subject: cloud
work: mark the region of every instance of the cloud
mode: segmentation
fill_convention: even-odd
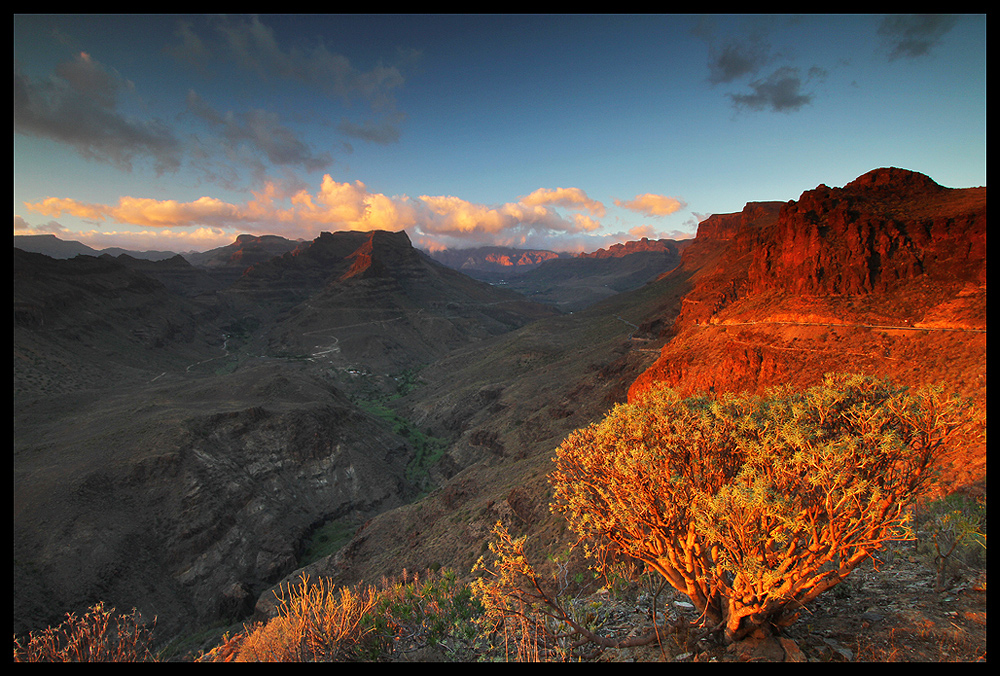
[[[99,230],[95,229],[81,231],[71,230],[53,220],[41,225],[31,225],[20,216],[14,216],[14,235],[53,234],[65,241],[77,241],[98,250],[113,247],[120,247],[134,251],[158,250],[175,251],[205,250],[230,244],[233,240],[233,234],[230,230],[221,228],[203,227],[186,230],[167,230],[163,229],[135,231]]]
[[[630,228],[627,233],[616,233],[610,237],[618,238],[622,241],[639,240],[644,238],[653,240],[660,239],[670,239],[677,240],[694,238],[694,233],[682,230],[675,229],[669,230],[658,230],[649,225],[643,225]]]
[[[797,68],[786,66],[778,69],[766,78],[749,83],[752,93],[748,94],[728,94],[735,107],[753,110],[771,110],[777,112],[788,112],[795,111],[812,102],[812,95],[803,93],[802,88],[803,84]]]
[[[879,27],[878,32],[890,45],[889,61],[901,58],[913,58],[929,54],[932,48],[953,28],[957,21],[957,17],[952,15],[896,15],[885,17]]]
[[[396,109],[395,90],[405,83],[403,68],[419,60],[419,53],[411,51],[397,51],[394,64],[379,63],[368,69],[357,68],[346,56],[329,51],[323,44],[285,48],[280,44],[273,30],[257,17],[218,17],[211,20],[212,32],[208,38],[198,34],[189,21],[180,23],[175,33],[178,42],[167,49],[167,54],[205,74],[216,61],[225,60],[265,81],[275,80],[295,83],[328,97],[339,99],[348,107],[358,100],[366,103],[374,116],[360,121],[343,120],[337,127],[345,136],[379,144],[396,143],[401,136],[400,125],[405,116]]]
[[[708,43],[709,52],[708,67],[710,84],[717,85],[746,81],[749,92],[724,94],[736,109],[790,113],[813,102],[814,94],[803,90],[807,80],[823,80],[829,72],[816,64],[808,68],[805,80],[800,76],[799,68],[790,64],[787,48],[773,49],[770,38],[779,36],[782,28],[799,22],[795,17],[765,16],[747,18],[738,22],[743,33],[723,39],[718,38],[715,22],[709,19],[699,21],[691,32]]]
[[[394,107],[393,91],[406,81],[399,67],[413,58],[412,54],[400,58],[399,65],[385,65],[380,63],[367,70],[356,68],[347,57],[330,51],[322,44],[305,47],[283,48],[271,28],[263,23],[258,16],[247,17],[217,17],[212,20],[213,39],[205,39],[197,34],[189,22],[180,24],[176,34],[180,42],[170,47],[168,53],[185,63],[204,69],[215,58],[223,58],[264,79],[277,79],[295,82],[349,103],[355,100],[362,100],[379,109]]]
[[[392,198],[382,194],[370,192],[363,182],[341,183],[333,180],[329,175],[325,175],[318,193],[314,195],[302,190],[291,196],[291,207],[266,213],[263,217],[275,219],[290,226],[294,225],[314,235],[323,230],[400,230],[413,226],[417,218],[414,206],[409,197]]]
[[[709,72],[709,81],[713,84],[728,83],[743,77],[755,74],[770,61],[770,45],[757,34],[748,39],[730,39],[720,47],[710,47]]]
[[[31,211],[54,218],[67,215],[97,223],[108,221],[155,229],[207,228],[253,230],[288,236],[311,238],[326,230],[407,230],[420,237],[455,243],[489,243],[506,242],[512,245],[559,235],[582,235],[597,232],[600,222],[582,212],[566,218],[550,207],[550,203],[568,204],[597,212],[599,204],[575,189],[538,190],[523,200],[493,206],[478,204],[450,195],[423,195],[415,199],[405,196],[390,196],[370,191],[362,181],[338,182],[326,174],[318,190],[289,190],[275,183],[267,183],[245,204],[237,205],[207,196],[188,202],[122,196],[115,205],[92,204],[66,198],[49,197],[39,202],[24,204]]]
[[[70,231],[64,226],[55,221],[50,221],[40,225],[30,225],[22,216],[14,215],[14,235],[28,235],[49,234],[58,235],[65,237]]]
[[[52,76],[42,80],[33,80],[20,72],[16,65],[14,75],[14,132],[48,139],[69,145],[86,158],[106,162],[129,171],[139,159],[151,160],[158,174],[177,169],[180,164],[181,144],[168,125],[156,118],[140,119],[125,115],[118,110],[122,97],[133,92],[132,84],[94,60],[86,53],[79,53],[75,59],[59,64]]]
[[[187,227],[201,225],[214,225],[218,227],[226,227],[251,219],[239,207],[207,196],[191,202],[184,202],[125,196],[120,198],[117,205],[90,204],[71,199],[49,197],[35,204],[25,203],[26,207],[35,212],[57,218],[65,214],[88,221],[97,222],[111,221],[143,227],[162,228]]]
[[[569,220],[543,205],[511,202],[496,206],[490,206],[472,203],[454,196],[420,196],[425,210],[416,226],[423,234],[456,237],[485,242],[495,241],[498,235],[510,241],[517,241],[532,232],[547,232],[576,233],[596,230],[600,226],[596,221],[580,214]]]
[[[584,191],[578,188],[560,188],[551,189],[539,189],[526,196],[519,199],[519,203],[531,206],[548,205],[554,205],[574,209],[583,209],[589,211],[593,216],[602,217],[605,213],[605,207],[601,202],[589,198]]]
[[[338,124],[338,130],[350,137],[378,144],[385,145],[398,142],[400,138],[401,133],[397,125],[404,118],[400,113],[390,119],[379,122],[368,121],[358,124],[345,119]]]
[[[686,203],[677,198],[647,193],[638,195],[634,199],[626,201],[614,200],[617,206],[651,217],[660,217],[672,214],[685,207]]]
[[[323,170],[332,163],[332,157],[327,153],[317,154],[290,129],[280,124],[278,115],[256,108],[242,113],[229,112],[222,114],[215,110],[193,91],[188,92],[186,109],[218,130],[229,151],[234,151],[243,143],[264,155],[272,164],[280,166],[300,166],[309,171]]]

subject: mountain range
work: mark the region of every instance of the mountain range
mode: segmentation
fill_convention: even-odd
[[[468,573],[498,518],[529,538],[528,552],[542,558],[569,545],[569,534],[548,509],[550,455],[565,436],[657,381],[689,394],[811,384],[825,371],[848,369],[887,377],[903,384],[939,382],[986,405],[986,188],[949,189],[916,172],[882,167],[838,189],[821,185],[788,202],[750,202],[740,213],[711,215],[692,240],[631,243],[585,257],[506,252],[506,259],[466,251],[464,259],[497,265],[524,260],[528,269],[490,284],[413,247],[404,232],[328,232],[309,242],[242,236],[230,247],[199,258],[169,256],[157,261],[103,254],[60,259],[15,248],[14,632],[46,625],[99,600],[157,618],[158,631],[168,638],[271,613],[282,584],[306,572],[346,583],[444,566]],[[946,459],[941,490],[986,489],[984,446]],[[345,546],[313,560],[304,558],[319,533],[347,531]]]

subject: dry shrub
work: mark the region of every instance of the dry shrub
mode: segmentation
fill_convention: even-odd
[[[401,580],[383,579],[380,586],[365,585],[335,588],[331,580],[320,578],[314,584],[304,575],[296,586],[288,586],[275,618],[230,637],[198,660],[203,662],[272,661],[296,662],[374,660],[397,656],[429,646],[445,646],[451,653],[472,643],[474,636],[473,618],[481,612],[468,587],[450,570],[410,575],[404,568]]]
[[[114,609],[105,609],[103,603],[98,603],[80,617],[70,613],[65,621],[57,626],[30,633],[25,642],[15,637],[13,662],[135,662],[156,661],[150,649],[152,627],[143,625],[136,609],[127,615],[116,615]]]
[[[564,515],[600,568],[623,559],[639,560],[687,596],[703,614],[704,624],[731,643],[759,628],[765,631],[791,623],[805,604],[840,581],[889,540],[908,538],[909,506],[930,479],[936,461],[945,450],[973,435],[971,407],[930,386],[911,390],[863,376],[826,375],[822,384],[801,392],[781,387],[761,396],[731,394],[683,399],[669,389],[653,389],[636,402],[616,407],[603,421],[572,433],[557,450],[556,469],[549,478],[555,490],[553,510]]]
[[[350,661],[364,658],[376,639],[367,620],[378,599],[377,591],[369,587],[357,592],[349,587],[334,588],[330,582],[322,578],[312,584],[304,574],[297,586],[289,588],[275,618],[250,630],[240,638],[230,639],[219,653],[225,653],[224,661],[256,662]],[[214,661],[210,656],[206,661]]]
[[[472,590],[484,610],[478,622],[484,635],[502,636],[504,658],[516,661],[556,661],[595,657],[605,650],[649,645],[676,631],[681,623],[656,624],[643,634],[617,638],[600,635],[590,623],[586,613],[577,612],[568,592],[569,585],[558,572],[550,578],[540,575],[528,560],[524,548],[526,537],[513,538],[502,522],[497,522],[492,531],[494,538],[489,544],[492,561],[481,557],[472,571],[482,573],[472,584]]]

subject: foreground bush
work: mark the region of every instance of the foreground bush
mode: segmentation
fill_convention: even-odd
[[[454,652],[456,644],[470,643],[474,636],[473,618],[481,612],[467,585],[461,584],[452,570],[410,577],[404,569],[402,581],[383,580],[380,586],[337,587],[327,579],[320,578],[312,582],[304,575],[296,585],[289,585],[275,617],[231,637],[199,660],[205,662],[303,662],[381,660],[430,645],[445,645]]]
[[[136,611],[128,615],[116,615],[113,609],[106,609],[102,603],[98,603],[81,616],[69,614],[64,622],[57,626],[31,633],[24,641],[14,637],[13,662],[129,662],[156,661],[150,649],[152,628],[142,624]]]
[[[472,584],[473,592],[484,609],[478,622],[485,634],[497,637],[504,658],[520,661],[565,661],[595,658],[607,649],[616,649],[648,645],[662,640],[682,627],[682,622],[666,622],[660,625],[654,608],[652,615],[653,626],[644,632],[617,638],[601,635],[594,624],[596,617],[586,606],[581,610],[578,598],[571,591],[565,568],[559,565],[552,575],[541,575],[528,560],[525,551],[525,537],[513,538],[503,523],[498,521],[492,531],[493,541],[489,543],[490,557],[480,557],[472,571],[482,573]]]
[[[802,392],[778,388],[765,396],[735,395],[681,399],[669,389],[654,389],[639,401],[616,407],[603,421],[572,433],[557,450],[556,469],[549,477],[554,489],[553,511],[563,514],[601,570],[623,559],[640,560],[692,600],[708,626],[735,642],[760,627],[766,631],[793,622],[803,605],[834,586],[889,540],[906,537],[910,505],[931,477],[932,467],[941,453],[970,434],[969,407],[931,387],[909,390],[867,377],[828,375],[822,384]]]
[[[335,588],[321,578],[311,585],[305,576],[297,587],[289,590],[290,594],[279,607],[277,617],[247,633],[242,639],[234,655],[234,661],[300,662],[311,661],[335,661],[361,659],[368,652],[377,648],[378,637],[373,635],[371,625],[365,620],[378,599],[371,587],[358,592],[347,587]]]

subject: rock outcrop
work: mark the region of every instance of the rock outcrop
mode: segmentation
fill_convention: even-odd
[[[958,278],[984,284],[986,269],[986,188],[958,190],[944,188],[922,174],[892,168],[873,170],[839,189],[822,185],[784,206],[775,227],[744,243],[744,248],[754,256],[748,272],[748,294],[776,290],[802,294],[858,294],[891,292],[920,275],[936,281]]]
[[[546,261],[560,258],[560,254],[552,251],[528,249],[520,249],[509,247],[494,247],[489,246],[463,249],[448,249],[431,252],[428,255],[435,260],[451,268],[456,269],[477,278],[493,279],[493,275],[518,275],[537,266]]]
[[[894,168],[875,169],[839,189],[822,185],[787,203],[749,203],[741,213],[712,216],[704,221],[673,275],[686,277],[692,286],[675,318],[663,322],[663,334],[670,337],[657,362],[632,385],[633,394],[660,380],[687,392],[758,389],[781,383],[807,384],[827,370],[854,370],[882,374],[910,383],[947,378],[972,394],[985,377],[975,366],[985,356],[986,188],[948,189],[921,174]],[[941,350],[948,350],[950,366],[940,359]],[[947,335],[927,332],[945,328],[957,333]]]

